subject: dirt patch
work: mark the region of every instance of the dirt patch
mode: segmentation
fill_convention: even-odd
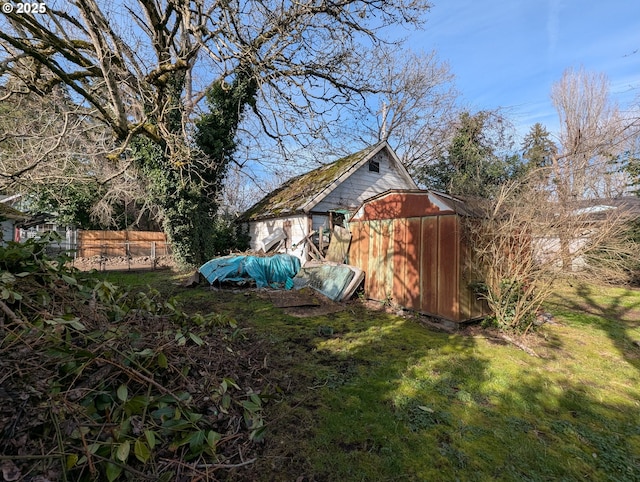
[[[317,296],[315,296],[313,291],[307,288],[301,290],[273,291],[268,293],[268,297],[274,306],[281,308],[304,307],[315,307],[320,305],[321,303]]]
[[[124,256],[112,257],[93,256],[91,257],[79,257],[74,259],[71,263],[72,266],[82,271],[98,270],[99,271],[126,271],[173,268],[177,266],[173,258],[169,256],[149,257],[151,256],[133,257],[129,258]]]
[[[304,288],[300,290],[272,290],[264,292],[258,295],[269,300],[277,307],[283,308],[286,314],[300,318],[320,316],[345,310],[346,304],[335,302],[318,292],[310,288]]]

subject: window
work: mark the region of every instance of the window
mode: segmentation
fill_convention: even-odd
[[[379,173],[380,171],[380,165],[378,160],[372,159],[370,159],[368,164],[370,173],[371,172],[375,172]]]

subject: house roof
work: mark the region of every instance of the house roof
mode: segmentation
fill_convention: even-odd
[[[240,219],[246,221],[285,216],[298,213],[308,213],[346,179],[376,154],[385,148],[389,152],[391,161],[399,166],[399,170],[413,185],[413,181],[410,176],[386,141],[383,141],[355,153],[288,180],[245,212]]]
[[[603,198],[598,198],[584,201],[579,207],[585,210],[589,210],[593,212],[606,210],[620,208],[634,214],[640,214],[640,197],[634,196],[621,196],[623,197]]]
[[[1,202],[0,203],[0,220],[6,220],[6,219],[19,221],[23,221],[29,218],[28,215]]]

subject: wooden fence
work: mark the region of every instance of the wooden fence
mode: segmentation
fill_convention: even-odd
[[[164,233],[147,231],[113,231],[81,230],[77,232],[76,257],[91,257],[95,256],[108,257],[135,257],[148,256],[153,258],[171,254],[171,250]]]

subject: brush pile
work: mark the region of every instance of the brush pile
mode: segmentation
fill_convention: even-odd
[[[242,479],[256,457],[264,432],[263,405],[268,398],[261,373],[264,356],[230,317],[219,314],[185,314],[176,303],[153,291],[132,293],[69,268],[66,258],[51,259],[45,254],[47,239],[0,247],[0,480],[48,481],[69,480],[151,480],[156,481]]]

